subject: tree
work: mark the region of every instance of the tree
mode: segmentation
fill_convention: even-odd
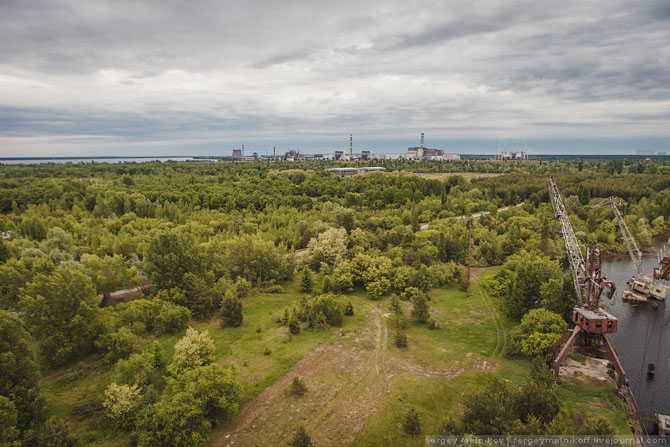
[[[0,446],[5,447],[21,447],[20,434],[21,434],[17,427],[17,423],[18,413],[13,402],[5,396],[0,396]]]
[[[169,368],[172,373],[179,373],[189,369],[209,364],[214,361],[214,352],[215,348],[212,339],[208,336],[208,331],[200,332],[190,326],[186,332],[185,336],[175,344],[173,361]]]
[[[542,424],[546,424],[552,421],[557,415],[560,409],[558,398],[555,391],[555,385],[551,382],[547,383],[537,382],[533,380],[523,386],[516,398],[516,411],[519,418],[523,423],[529,423],[531,418],[535,418]]]
[[[150,352],[132,354],[128,359],[119,360],[116,365],[120,384],[146,386],[151,382],[151,377],[155,369],[161,366],[155,363],[154,353]]]
[[[140,341],[139,337],[132,332],[128,327],[121,327],[118,331],[103,334],[95,343],[95,346],[103,352],[105,353],[105,359],[107,363],[113,363],[120,359],[124,359],[128,357],[133,353],[139,351]]]
[[[521,324],[514,331],[512,337],[512,342],[514,350],[528,356],[533,356],[547,354],[553,345],[567,330],[567,324],[560,315],[542,308],[533,309],[526,313],[521,320]]]
[[[201,446],[207,441],[214,422],[230,417],[238,411],[241,387],[234,368],[225,369],[219,364],[203,365],[184,370],[180,374],[167,379],[167,385],[159,401],[147,407],[137,418],[137,442],[139,447],[157,447],[167,445],[178,447]]]
[[[400,348],[407,347],[407,335],[403,332],[399,330],[395,333],[394,338],[394,343],[396,347]]]
[[[80,270],[62,264],[50,275],[39,274],[27,286],[22,301],[25,312],[25,319],[39,343],[40,351],[52,365],[62,365],[73,359],[92,352],[95,347],[95,341],[106,331],[98,305],[99,301],[89,277]]]
[[[418,413],[414,408],[410,408],[403,421],[402,425],[405,433],[411,436],[418,436],[421,432],[421,425]]]
[[[542,307],[552,312],[559,314],[567,321],[571,321],[572,313],[573,308],[577,305],[577,301],[574,287],[571,275],[566,273],[562,278],[558,279],[553,278],[542,285],[540,289],[541,303]]]
[[[342,228],[330,228],[309,241],[308,245],[307,252],[304,256],[305,261],[312,269],[319,269],[322,263],[330,265],[334,265],[336,261],[344,257],[347,251],[348,238],[346,229]]]
[[[100,294],[107,295],[112,292],[123,288],[136,285],[140,283],[141,279],[136,268],[127,266],[125,260],[120,255],[108,256],[101,258],[92,254],[83,254],[81,261],[92,280],[97,292]]]
[[[243,308],[241,300],[231,294],[227,294],[225,298],[223,299],[221,307],[221,327],[240,327],[243,321]]]
[[[300,426],[296,431],[292,439],[289,444],[289,447],[311,447],[313,444],[313,442],[303,426]]]
[[[255,235],[245,235],[237,238],[225,241],[223,262],[226,268],[234,278],[241,276],[253,284],[259,285],[264,282],[272,280],[279,281],[287,278],[292,272],[293,268],[282,247],[276,247],[272,241],[264,240]]]
[[[309,268],[305,267],[303,270],[303,273],[300,285],[300,291],[306,293],[311,293],[313,288],[313,281],[311,272]]]
[[[11,256],[11,252],[8,244],[1,238],[0,239],[0,264],[2,264],[6,262],[10,257]]]
[[[519,319],[529,310],[534,307],[536,302],[540,299],[540,289],[543,284],[551,279],[561,278],[562,274],[560,268],[556,262],[543,255],[538,252],[534,252],[529,254],[514,266],[514,268],[505,298],[506,311],[512,318]]]
[[[18,430],[19,435],[28,430],[35,430],[42,420],[42,409],[45,401],[40,397],[39,390],[37,386],[38,370],[30,349],[30,338],[21,321],[9,315],[4,311],[0,311],[0,372],[0,399],[3,403],[2,408],[2,416],[6,423],[0,425],[8,427],[8,433],[12,432],[11,426]]]
[[[118,385],[112,382],[105,391],[105,398],[103,405],[108,416],[116,421],[122,426],[128,427],[128,425],[134,418],[134,413],[140,404],[141,400],[141,388],[137,385]]]
[[[417,321],[421,323],[427,322],[430,317],[429,309],[425,293],[420,293],[415,295],[412,299],[413,307],[411,314],[413,318]]]
[[[507,383],[498,377],[494,377],[483,389],[467,395],[464,401],[465,407],[462,419],[462,428],[464,433],[495,435],[506,434],[516,418],[514,409],[515,403],[515,396]]]
[[[196,275],[203,273],[204,260],[190,235],[173,230],[159,232],[151,238],[145,254],[145,268],[154,286],[159,289],[170,289],[176,287],[184,289],[188,288],[186,275],[190,273]]]

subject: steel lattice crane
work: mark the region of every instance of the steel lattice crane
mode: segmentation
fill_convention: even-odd
[[[642,273],[642,253],[639,249],[618,207],[622,205],[622,199],[615,197],[610,197],[592,206],[592,208],[609,205],[614,214],[624,240],[625,244],[635,267],[636,273],[628,282],[630,288],[623,293],[623,300],[640,301],[646,301],[649,299],[663,300],[667,294],[669,288],[654,280],[660,275],[661,271],[656,269],[653,276]]]
[[[575,308],[574,315],[575,323],[588,332],[606,333],[616,331],[616,318],[605,312],[599,308],[599,299],[603,291],[608,290],[607,294],[611,297],[616,289],[615,284],[602,276],[602,250],[598,248],[591,249],[587,248],[587,255],[586,262],[583,256],[557,186],[551,175],[548,179],[548,183],[552,205],[556,216],[560,221],[574,286],[578,298],[579,306]],[[586,310],[589,318],[584,323]]]
[[[587,248],[585,261],[557,187],[552,177],[548,177],[548,182],[552,204],[556,217],[560,220],[574,284],[580,304],[573,308],[572,317],[575,327],[558,340],[552,347],[554,356],[553,369],[558,380],[561,366],[568,354],[578,353],[608,360],[608,372],[615,380],[635,434],[646,434],[646,430],[638,414],[636,404],[629,387],[629,382],[614,346],[606,334],[617,332],[618,319],[599,307],[599,299],[604,289],[611,298],[616,289],[615,284],[604,277],[602,270],[602,250],[598,248]]]

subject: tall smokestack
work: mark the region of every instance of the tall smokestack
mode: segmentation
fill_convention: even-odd
[[[424,134],[422,131],[421,135],[420,144],[421,149],[424,149]]]
[[[350,135],[350,160],[354,159],[353,158],[353,138],[351,133]]]
[[[244,144],[242,144],[242,156],[244,156]]]
[[[273,146],[273,159],[276,159],[276,148],[277,147]]]

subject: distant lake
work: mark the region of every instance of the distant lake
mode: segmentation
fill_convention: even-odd
[[[119,158],[103,157],[80,158],[72,157],[38,158],[0,158],[0,164],[11,165],[20,165],[47,164],[51,163],[56,164],[63,164],[72,163],[76,164],[89,163],[107,163],[111,164],[122,163],[141,163],[158,161],[161,162],[173,161],[177,162],[188,161],[212,161],[214,160],[189,157],[181,157],[177,156],[175,157],[117,157]]]

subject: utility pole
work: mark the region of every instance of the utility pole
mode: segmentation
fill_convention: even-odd
[[[468,255],[467,278],[467,283],[466,296],[470,298],[470,290],[471,268],[471,264],[472,242],[472,227],[473,219],[471,215],[467,220],[468,232]]]

